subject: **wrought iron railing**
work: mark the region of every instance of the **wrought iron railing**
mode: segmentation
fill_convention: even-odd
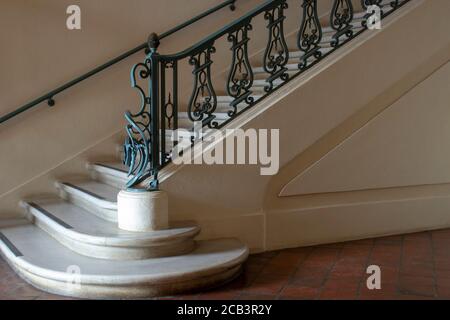
[[[298,0],[298,6],[289,10],[302,10],[301,20],[298,29],[297,46],[300,53],[294,70],[288,63],[292,58],[286,40],[284,27],[288,5],[287,0],[273,0],[265,3],[189,48],[177,54],[165,55],[159,53],[158,48],[161,38],[154,34],[150,35],[148,43],[149,52],[144,61],[135,65],[131,72],[132,86],[138,90],[141,98],[141,104],[137,113],[127,112],[125,116],[128,123],[126,130],[127,136],[124,148],[125,153],[124,162],[129,168],[130,179],[126,186],[133,190],[158,190],[158,172],[171,161],[173,155],[167,146],[167,132],[178,129],[181,107],[184,107],[188,118],[192,123],[199,121],[207,128],[219,128],[225,125],[279,88],[311,67],[340,47],[369,28],[368,22],[376,12],[369,9],[362,19],[356,21],[352,0],[335,0],[329,15],[330,50],[322,50],[323,28],[319,17],[317,0]],[[227,119],[218,121],[217,116],[218,96],[213,82],[212,72],[213,58],[216,51],[216,44],[219,40],[231,42],[231,49],[229,74],[223,92],[230,98],[227,103]],[[262,16],[266,22],[267,45],[261,61],[265,75],[263,92],[257,100],[253,91],[255,78],[248,51],[250,38],[249,33],[254,32],[252,22],[257,16]],[[179,87],[179,66],[184,59],[193,67],[193,87],[190,99],[180,102]],[[361,0],[361,7],[366,10],[378,5],[381,19],[411,0]],[[145,88],[137,83],[145,80]]]

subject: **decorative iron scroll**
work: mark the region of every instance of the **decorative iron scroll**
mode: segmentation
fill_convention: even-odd
[[[169,130],[174,130],[178,129],[178,62],[174,60],[169,61],[161,61],[161,109],[162,107],[161,116],[161,128],[160,126],[161,134],[161,146],[162,164],[169,162],[171,158],[171,150],[166,150],[166,143],[167,137],[165,133],[167,128]],[[172,84],[168,86],[166,82],[166,73],[170,73],[172,80]]]
[[[124,146],[124,163],[129,169],[128,176],[134,176],[127,182],[126,187],[130,188],[141,182],[154,172],[148,172],[152,149],[152,137],[151,133],[152,119],[150,112],[151,99],[150,92],[147,94],[142,87],[138,85],[138,79],[143,80],[147,79],[150,84],[151,80],[151,57],[147,57],[144,63],[139,63],[134,66],[131,71],[131,81],[132,87],[138,90],[141,100],[140,110],[134,114],[126,111],[125,116],[128,123],[126,127],[127,137]],[[154,185],[150,187],[158,187]]]
[[[351,23],[353,19],[353,9],[352,0],[335,0],[333,6],[330,17],[330,22],[331,28],[337,32],[333,36],[330,44],[333,48],[339,45],[341,36],[345,35],[350,39],[353,35],[352,27]]]
[[[190,65],[194,66],[193,74],[194,76],[194,82],[193,91],[188,106],[188,115],[190,120],[194,122],[202,120],[203,126],[207,125],[209,127],[217,127],[218,123],[214,121],[215,117],[213,114],[215,112],[217,105],[217,97],[211,79],[211,66],[213,62],[211,59],[211,54],[215,53],[216,50],[212,42],[207,48],[191,56],[189,60]]]
[[[161,105],[163,109],[162,113],[164,121],[164,126],[165,128],[174,130],[177,129],[177,119],[175,116],[177,113],[177,108],[176,104],[174,100],[178,96],[177,83],[177,61],[172,61],[166,62],[162,61],[161,64],[162,65],[161,72]],[[166,77],[166,70],[172,70],[172,91],[166,94],[167,89],[165,81]]]
[[[286,82],[289,78],[286,66],[289,60],[289,50],[287,46],[284,34],[284,21],[285,19],[284,10],[288,8],[286,1],[282,1],[279,5],[265,12],[264,17],[268,22],[267,26],[269,33],[268,43],[264,55],[264,70],[270,75],[266,80],[267,84],[264,89],[267,92],[271,92],[274,86],[273,82],[278,78]]]
[[[319,45],[322,39],[322,29],[318,15],[317,0],[303,0],[302,8],[303,8],[302,22],[298,36],[297,42],[298,48],[305,54],[300,58],[299,69],[301,70],[306,68],[308,63],[308,59],[312,57],[319,59],[321,58],[322,54],[320,50],[321,48]]]
[[[252,92],[250,90],[253,84],[254,77],[253,72],[248,55],[248,41],[249,43],[248,31],[252,30],[252,26],[248,20],[242,27],[235,31],[229,33],[227,38],[232,44],[231,51],[232,49],[232,58],[231,69],[228,77],[227,86],[227,94],[235,99],[229,104],[233,109],[228,112],[229,117],[233,117],[237,112],[237,107],[240,103],[244,102],[249,105],[254,102],[254,98],[250,96]]]

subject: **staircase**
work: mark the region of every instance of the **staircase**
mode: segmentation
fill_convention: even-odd
[[[87,169],[89,178],[71,177],[55,183],[54,194],[23,200],[21,204],[25,218],[0,222],[0,250],[7,262],[20,276],[35,287],[56,294],[86,298],[136,298],[168,295],[221,285],[238,276],[249,253],[246,245],[235,239],[224,239],[196,241],[196,237],[201,231],[195,221],[172,222],[169,229],[151,232],[132,232],[119,229],[117,223],[117,195],[129,181],[129,168],[122,163],[123,157],[122,146],[118,146],[117,162],[89,163]],[[237,103],[235,114],[230,114],[230,105],[237,97],[222,95],[217,97],[217,105],[214,112],[214,120],[220,127],[250,106],[244,101]],[[272,75],[262,66],[253,67],[254,81],[248,91],[255,104],[267,95],[267,79]],[[336,30],[328,26],[322,26],[323,36],[319,45],[321,56],[325,56],[336,48],[332,44]],[[364,29],[363,22],[367,17],[365,12],[355,12],[351,25],[352,35],[348,33],[339,38],[343,44]],[[290,50],[288,62],[285,66],[287,74],[293,76],[299,72],[299,60],[305,55],[304,51]],[[192,120],[187,112],[178,112],[178,128],[192,129]],[[381,5],[385,14],[395,10],[390,1],[383,1]],[[165,148],[170,157],[173,144],[168,137],[165,142]],[[283,85],[285,81],[280,78],[273,81],[273,90]],[[318,58],[312,55],[305,60],[306,65],[313,65]],[[163,134],[167,137],[172,135],[172,128],[167,128]]]

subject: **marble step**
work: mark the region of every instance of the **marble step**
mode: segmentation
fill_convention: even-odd
[[[95,180],[106,184],[113,187],[120,189],[124,188],[125,184],[129,180],[128,173],[128,168],[119,160],[115,162],[95,163],[87,163],[87,169],[91,178]]]
[[[60,197],[76,205],[85,209],[103,219],[113,222],[117,222],[117,196],[120,191],[120,189],[92,179],[81,178],[79,179],[72,179],[69,181],[56,182],[55,186],[59,193]]]
[[[242,269],[242,264],[248,256],[248,250],[246,246],[234,239],[225,239],[197,242],[195,249],[189,254],[177,256],[141,260],[111,261],[87,257],[76,253],[61,244],[35,225],[29,224],[20,224],[16,226],[12,226],[0,229],[0,251],[5,259],[23,279],[39,289],[56,294],[82,298],[145,298],[159,296],[165,296],[198,289],[203,289],[217,286],[229,281],[238,275]]]
[[[288,73],[293,74],[297,73],[299,72],[299,68],[298,66],[300,61],[300,57],[303,56],[303,52],[299,51],[292,51],[294,52],[290,52],[290,57],[288,63],[286,66],[287,70],[288,68]],[[253,71],[256,79],[260,79],[262,76],[267,79],[268,75],[269,74],[265,71],[263,67],[255,67],[257,68],[253,68]],[[321,48],[320,50],[322,53],[324,55],[328,53],[334,49],[330,47],[327,48]],[[307,60],[309,64],[315,60],[315,57],[311,57]]]
[[[131,232],[119,229],[116,223],[102,219],[71,203],[58,198],[36,199],[32,202],[21,202],[22,206],[30,216],[31,220],[38,226],[69,249],[82,255],[101,259],[116,260],[136,260],[157,257],[181,255],[192,251],[194,247],[194,238],[200,231],[199,227],[193,222],[172,223],[170,229],[152,232]]]

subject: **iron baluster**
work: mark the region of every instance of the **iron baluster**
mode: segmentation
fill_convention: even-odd
[[[353,19],[353,9],[352,0],[335,0],[332,9],[330,17],[330,27],[337,32],[332,36],[331,47],[337,47],[340,42],[340,37],[345,35],[349,38],[353,37],[352,25],[351,23]]]
[[[304,53],[300,59],[299,68],[301,70],[305,69],[308,64],[308,59],[312,57],[319,59],[322,57],[321,47],[319,45],[322,39],[322,29],[318,15],[317,0],[303,0],[302,8],[303,8],[302,22],[298,36],[297,41],[298,48]]]
[[[273,90],[275,80],[280,79],[283,81],[287,81],[289,77],[286,66],[289,60],[289,50],[287,46],[284,34],[284,21],[285,19],[284,10],[288,8],[286,1],[281,1],[281,3],[275,7],[265,11],[264,17],[268,22],[269,37],[264,56],[263,67],[265,71],[269,76],[266,80],[267,84],[264,89],[267,93]]]
[[[166,142],[167,140],[166,129],[173,130],[178,129],[178,121],[177,94],[178,96],[177,87],[177,61],[173,60],[174,61],[161,61],[161,108],[162,106],[161,115],[161,149],[162,165],[163,165],[170,161],[171,155],[171,151],[166,151]],[[166,93],[166,74],[167,70],[172,70],[172,88],[167,95]]]
[[[240,103],[244,102],[249,105],[254,102],[254,98],[250,96],[252,92],[250,90],[253,85],[254,76],[248,55],[248,43],[250,39],[248,37],[248,31],[252,30],[252,26],[248,20],[244,25],[235,31],[230,32],[227,37],[228,41],[232,43],[232,61],[227,83],[227,94],[235,99],[229,104],[233,109],[228,112],[228,116],[232,117],[237,114],[237,107]]]
[[[201,121],[203,126],[213,127],[217,127],[218,123],[214,121],[215,117],[214,113],[217,106],[217,97],[211,79],[211,66],[213,62],[210,57],[216,50],[213,43],[210,43],[206,48],[192,55],[189,60],[190,65],[194,66],[193,74],[194,76],[194,84],[192,94],[188,106],[188,117],[192,122]]]

